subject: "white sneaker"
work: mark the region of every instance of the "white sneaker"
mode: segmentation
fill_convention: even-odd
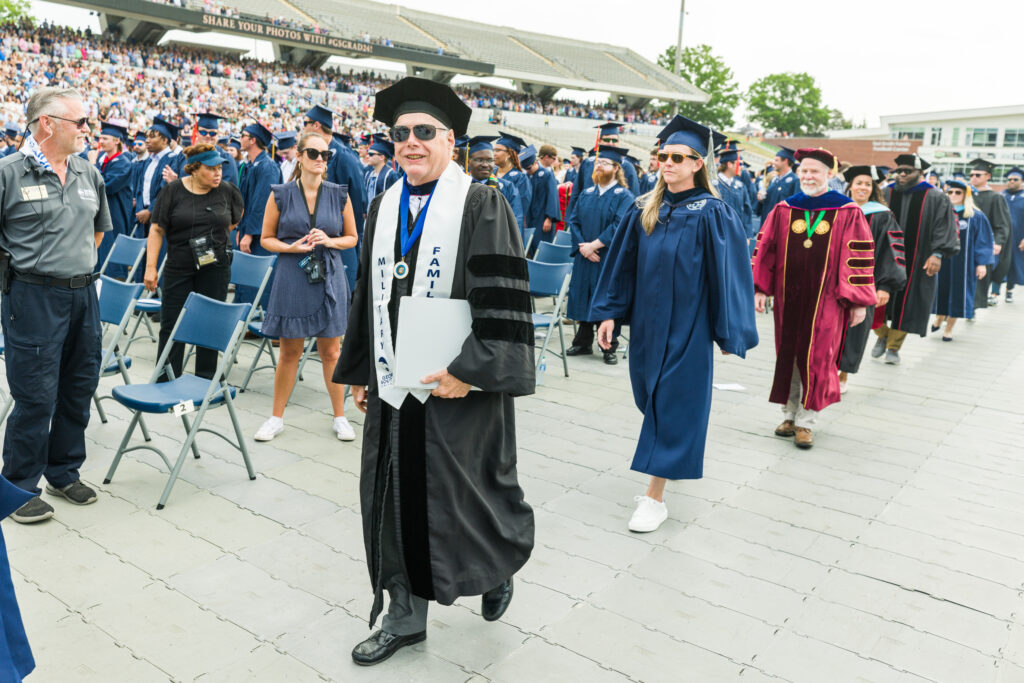
[[[254,440],[263,442],[270,441],[283,431],[284,427],[283,419],[273,416],[263,423],[254,436]]]
[[[642,533],[655,531],[669,517],[666,504],[645,496],[635,496],[634,500],[638,502],[637,507],[630,520],[628,527],[630,531]]]
[[[334,418],[333,427],[338,439],[344,441],[351,441],[355,439],[355,434],[354,430],[345,416],[338,416]]]
[[[848,392],[848,387],[846,382],[840,382],[840,394],[844,394]]]

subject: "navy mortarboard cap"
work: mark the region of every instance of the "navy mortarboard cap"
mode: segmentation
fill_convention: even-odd
[[[877,182],[883,179],[883,175],[877,166],[871,165],[859,165],[857,166],[852,166],[842,173],[844,180],[848,183],[852,183],[855,178],[859,176],[868,176],[873,182]]]
[[[968,185],[965,180],[957,179],[950,179],[945,182],[946,188],[957,188],[966,191]]]
[[[259,141],[265,147],[269,147],[272,143],[273,139],[273,135],[267,128],[257,121],[244,127],[243,129],[243,133],[247,133]]]
[[[587,158],[591,158],[596,156],[598,154],[597,153],[596,149],[590,149],[587,154]]]
[[[146,142],[146,136],[145,132],[140,131],[135,134],[134,138],[134,142]]]
[[[623,160],[628,153],[628,149],[622,148],[612,145],[600,145],[598,149],[597,158],[609,160],[621,165]]]
[[[913,154],[907,153],[896,156],[895,163],[897,168],[911,168],[919,170],[924,170],[930,167],[930,164],[915,153]]]
[[[529,145],[519,152],[519,160],[521,165],[525,168],[531,166],[536,159],[537,151],[533,145]]]
[[[495,144],[500,145],[508,149],[508,150],[518,152],[526,146],[525,140],[513,134],[499,131],[499,137]]]
[[[114,123],[101,121],[101,129],[100,134],[117,138],[127,142],[129,137],[129,133],[126,127]]]
[[[988,173],[991,175],[995,167],[995,165],[988,161],[980,158],[977,158],[969,162],[972,170]]]
[[[734,141],[728,140],[715,150],[717,156],[720,163],[728,163],[736,161],[739,157],[739,151],[738,144]]]
[[[361,134],[360,137],[360,144],[365,146],[371,144],[374,138],[368,134]]]
[[[498,136],[476,136],[468,139],[468,144],[469,154],[471,155],[477,152],[488,150],[493,150],[493,141],[498,140]]]
[[[218,115],[206,112],[208,113],[201,113],[197,115],[197,123],[198,127],[206,129],[218,129],[220,120],[224,118]]]
[[[720,133],[713,132],[710,128],[677,114],[657,136],[662,146],[672,144],[681,144],[689,147],[702,157],[707,156],[709,149],[719,145],[726,141],[726,136]]]
[[[230,141],[230,137],[229,136],[225,136],[217,139],[217,144],[219,145],[226,146],[228,145]]]
[[[236,149],[240,149],[241,146],[240,139],[236,137],[231,137],[227,145],[233,147]]]
[[[386,135],[380,134],[375,134],[371,137],[373,141],[369,148],[369,151],[376,152],[388,158],[392,158],[394,155],[394,146],[392,142],[388,140]]]
[[[587,152],[584,148],[573,146],[571,148],[572,154],[576,156],[581,159],[585,158],[587,156]]]
[[[179,133],[178,127],[168,122],[161,117],[155,115],[150,130],[153,130],[162,135],[169,140],[177,140]]]
[[[329,128],[333,128],[333,111],[321,105],[317,104],[312,107],[306,114],[306,118]]]
[[[297,142],[297,134],[293,131],[284,131],[286,132],[275,133],[274,137],[276,140],[276,146],[278,150],[282,150],[289,149],[295,146]]]
[[[448,85],[427,79],[415,77],[406,77],[389,87],[377,93],[373,115],[374,119],[393,127],[397,119],[405,113],[423,113],[431,116],[450,129],[458,136],[466,134],[472,111]]]
[[[621,128],[624,124],[616,122],[606,122],[595,127],[601,129],[600,137],[618,136]]]
[[[1015,175],[1023,179],[1024,179],[1024,170],[1018,167],[1014,167],[1005,173],[1005,177],[1008,178],[1012,175]]]
[[[4,134],[8,137],[15,138],[21,133],[21,129],[18,125],[11,123],[7,123],[4,128]]]
[[[626,154],[624,158],[636,166],[640,166],[640,161],[634,156],[630,154]]]
[[[791,164],[795,165],[797,162],[794,150],[789,148],[780,146],[778,151],[776,153],[775,157],[789,160]]]
[[[467,147],[471,136],[465,135],[455,137],[455,149],[463,149]]]
[[[834,172],[838,170],[838,160],[836,156],[828,150],[820,148],[800,148],[795,154],[795,158],[797,162],[801,162],[805,159],[813,159],[818,161]]]
[[[961,172],[953,172],[950,176],[954,179],[958,179],[962,180],[966,178],[966,176]]]

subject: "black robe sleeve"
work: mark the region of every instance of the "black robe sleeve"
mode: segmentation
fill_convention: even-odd
[[[351,302],[348,321],[340,356],[333,377],[334,383],[362,386],[369,385],[373,366],[371,350],[373,344],[371,330],[370,307],[368,302],[370,282],[369,266],[376,220],[382,194],[376,197],[369,208],[365,224],[356,284]]]
[[[891,211],[884,211],[873,215],[871,226],[875,243],[874,277],[876,289],[885,290],[891,294],[902,289],[905,285],[907,278],[903,257],[903,244],[902,233]]]
[[[1001,246],[1007,243],[1012,233],[1012,223],[1008,205],[1004,197],[997,193],[993,193],[995,196],[991,204],[991,211],[985,214],[989,219],[995,241],[994,243]]]
[[[459,267],[463,272],[466,296],[471,306],[472,332],[465,342],[461,352],[447,368],[453,376],[484,391],[520,396],[535,393],[534,332],[527,266],[517,222],[511,209],[497,189],[475,184],[468,195],[463,221],[463,234],[469,237],[461,245]]]

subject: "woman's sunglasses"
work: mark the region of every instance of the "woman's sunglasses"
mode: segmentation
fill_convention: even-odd
[[[300,152],[304,153],[309,160],[315,161],[319,158],[326,162],[330,161],[334,154],[334,151],[329,149],[323,150],[318,150],[311,148],[305,148]]]
[[[692,159],[696,161],[701,159],[701,157],[694,155],[687,155],[680,153],[674,153],[658,152],[657,157],[659,163],[664,163],[668,160],[671,159],[674,164],[681,164],[687,158]]]
[[[390,129],[390,136],[393,142],[404,142],[409,139],[411,132],[419,141],[428,141],[434,139],[438,131],[447,131],[449,129],[428,124],[418,124],[411,127],[407,126],[395,126]]]

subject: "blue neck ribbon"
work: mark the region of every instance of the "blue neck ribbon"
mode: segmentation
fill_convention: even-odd
[[[404,182],[400,201],[401,241],[401,252],[403,259],[408,253],[414,243],[418,240],[422,233],[427,213],[433,195],[433,191],[429,194],[426,202],[418,214],[412,233],[408,233],[408,219],[410,192],[408,183]]]

